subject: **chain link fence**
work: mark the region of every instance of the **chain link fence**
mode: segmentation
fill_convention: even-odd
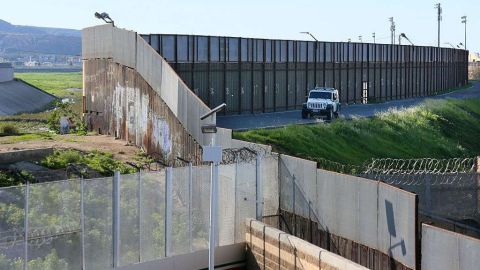
[[[110,269],[135,263],[150,261],[176,255],[188,253],[208,248],[209,209],[211,166],[190,166],[170,168],[156,172],[142,172],[105,178],[69,180],[4,188],[0,189],[0,269],[40,269],[44,270],[65,269]],[[268,170],[263,159],[246,150],[239,150],[227,157],[228,164],[219,165],[219,211],[217,245],[228,245],[244,241],[244,222],[246,218],[255,218],[263,206],[262,187],[268,183],[261,183],[262,172]]]

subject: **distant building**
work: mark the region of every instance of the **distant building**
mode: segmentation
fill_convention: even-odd
[[[27,67],[35,67],[40,66],[40,63],[39,62],[30,60],[30,61],[25,62],[24,65]]]
[[[469,62],[480,62],[480,53],[470,52],[469,55]]]
[[[13,67],[11,64],[12,63],[0,63],[0,82],[12,81],[14,76]]]

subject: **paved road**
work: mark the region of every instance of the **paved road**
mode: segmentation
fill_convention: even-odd
[[[250,114],[226,116],[217,116],[217,126],[237,130],[279,127],[291,124],[303,124],[320,123],[324,121],[320,119],[301,119],[301,110],[295,110],[293,111],[280,112],[257,114]],[[422,98],[416,98],[392,101],[376,104],[372,104],[343,106],[340,116],[347,119],[355,117],[370,117],[375,115],[376,113],[388,111],[390,109],[402,109],[415,106],[423,102],[428,99],[443,99],[450,98],[455,99],[480,98],[480,83],[476,82],[473,86],[467,89],[457,91],[437,96]]]

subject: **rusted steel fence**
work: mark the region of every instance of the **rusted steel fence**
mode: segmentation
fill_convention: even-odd
[[[223,102],[227,103],[227,114],[266,112],[300,109],[308,90],[318,86],[334,87],[340,90],[341,102],[346,103],[376,102],[437,94],[447,89],[465,85],[467,81],[468,51],[449,48],[341,42],[319,42],[208,36],[151,34],[142,36],[158,53],[164,57],[193,91],[211,108]]]

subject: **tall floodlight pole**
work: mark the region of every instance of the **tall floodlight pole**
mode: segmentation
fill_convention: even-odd
[[[201,126],[202,135],[210,135],[210,145],[204,145],[202,148],[202,161],[207,162],[211,162],[211,172],[210,195],[209,243],[209,249],[208,270],[214,270],[215,266],[215,258],[216,234],[217,216],[218,212],[217,208],[218,192],[218,165],[222,160],[222,147],[215,144],[217,129],[215,122],[216,122],[216,113],[222,110],[227,106],[224,102],[201,117],[200,120],[209,122],[209,123]]]
[[[375,36],[376,38],[375,33],[375,32],[372,33],[373,41],[374,45],[376,43]]]
[[[362,42],[362,35],[359,35],[359,41]]]
[[[435,6],[435,7],[437,10],[438,19],[437,17],[438,23],[438,47],[440,47],[440,23],[442,19],[442,10],[440,2],[439,4],[438,2]]]
[[[464,46],[465,50],[467,50],[467,16],[463,16],[461,17],[462,21],[461,21],[465,26]]]
[[[394,18],[392,17],[390,17],[389,20],[391,24],[390,26],[391,36],[391,44],[394,45],[395,43],[395,30],[396,26],[395,25]]]

